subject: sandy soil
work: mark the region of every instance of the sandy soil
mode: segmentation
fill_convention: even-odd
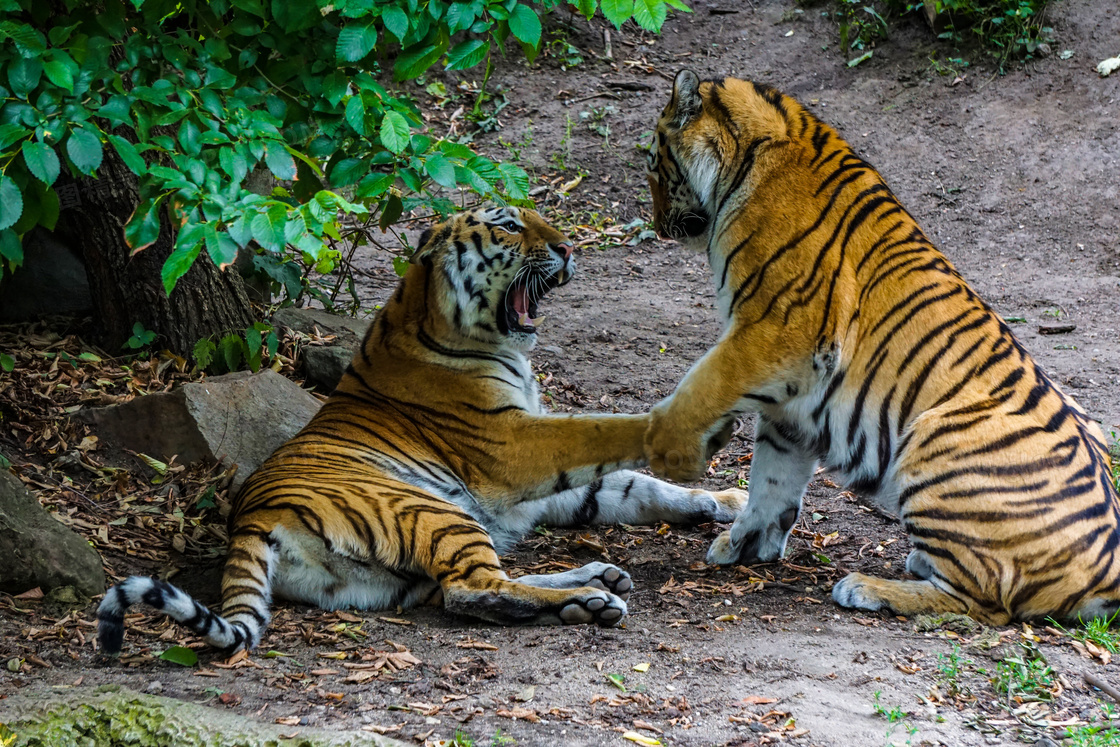
[[[780,742],[837,747],[895,744],[1047,744],[1065,731],[1036,724],[1094,717],[1100,693],[1089,689],[1080,676],[1089,671],[1120,684],[1115,666],[1081,658],[1068,640],[1041,631],[1041,652],[1059,674],[1060,698],[1040,711],[1000,698],[987,679],[1001,653],[1019,653],[1022,628],[1005,629],[996,654],[966,645],[960,682],[967,695],[953,698],[944,674],[954,643],[993,639],[989,633],[916,632],[915,621],[842,612],[829,601],[830,583],[852,569],[899,577],[908,544],[896,526],[824,478],[815,482],[784,564],[731,570],[704,567],[703,552],[720,527],[558,532],[523,542],[509,560],[515,572],[609,559],[630,569],[636,584],[625,629],[503,629],[457,620],[437,611],[337,614],[282,605],[262,648],[287,655],[222,669],[205,653],[201,673],[150,658],[179,635],[156,618],[135,618],[126,665],[103,663],[91,651],[88,607],[63,622],[33,601],[2,608],[0,657],[36,655],[51,666],[0,673],[0,693],[28,685],[114,682],[237,710],[264,720],[295,716],[305,723],[337,728],[372,725],[420,742],[451,738],[457,730],[488,746],[499,729],[522,745],[625,744],[620,731],[632,730],[673,745],[753,745]],[[684,64],[703,74],[757,77],[796,95],[855,144],[979,292],[1006,318],[1033,354],[1106,428],[1120,428],[1120,76],[1098,79],[1095,62],[1120,52],[1120,17],[1105,0],[1068,0],[1054,6],[1055,48],[1075,51],[1068,61],[1053,57],[998,77],[982,63],[955,85],[932,68],[929,55],[950,56],[919,23],[900,22],[872,60],[848,70],[837,52],[836,26],[814,6],[796,14],[791,2],[697,2],[694,15],[671,17],[661,38],[614,32],[614,63],[600,59],[602,25],[576,22],[568,37],[587,61],[563,73],[553,58],[531,68],[509,61],[490,84],[508,97],[498,132],[475,137],[490,154],[512,157],[508,142],[537,177],[558,183],[585,174],[568,199],[551,190],[537,198],[543,212],[585,237],[591,228],[611,231],[650,214],[640,143],[669,93],[668,77]],[[643,411],[667,393],[719,333],[705,259],[652,239],[636,246],[596,241],[580,246],[578,279],[543,303],[548,318],[535,360],[546,376],[549,400],[559,409]],[[409,649],[423,664],[359,683],[344,666],[373,649],[391,651],[386,639]],[[750,423],[722,455],[706,485],[725,486],[749,477]],[[394,275],[377,256],[363,259],[362,299],[372,307],[389,292]],[[205,601],[216,601],[217,569],[176,579]],[[431,113],[436,128],[465,126],[450,116],[465,97]],[[608,106],[609,138],[588,128],[597,107]],[[1058,319],[1077,326],[1062,336],[1041,336],[1038,327]],[[910,712],[894,725],[873,707],[877,691],[881,705]],[[117,574],[137,570],[126,557],[106,558]],[[646,84],[647,91],[615,91],[615,82]],[[347,653],[346,662],[322,655]]]

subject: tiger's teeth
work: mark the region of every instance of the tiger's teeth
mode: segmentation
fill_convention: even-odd
[[[518,322],[519,325],[524,328],[528,328],[533,326],[533,321],[525,311],[519,313]]]
[[[535,327],[539,326],[546,318],[545,314],[541,316],[531,319],[532,325]]]

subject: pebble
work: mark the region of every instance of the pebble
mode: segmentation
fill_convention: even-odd
[[[153,694],[157,694],[162,692],[164,687],[162,683],[158,680],[154,680],[149,683],[145,689],[145,692]]]

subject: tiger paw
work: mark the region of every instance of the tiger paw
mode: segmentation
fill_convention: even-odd
[[[603,627],[615,627],[627,613],[627,606],[625,601],[613,594],[597,590],[592,592],[572,598],[559,612],[559,616],[564,624],[586,624],[593,623]]]
[[[706,557],[707,563],[723,565],[739,564],[748,566],[759,563],[772,562],[781,557],[784,545],[785,532],[776,527],[770,527],[759,530],[749,530],[736,542],[734,538],[737,527],[733,528],[722,533],[712,542]],[[741,516],[736,522],[742,521]]]
[[[729,489],[711,494],[717,505],[717,510],[712,520],[719,522],[730,522],[735,520],[748,503],[748,492],[737,489]]]
[[[605,591],[615,595],[623,600],[627,600],[632,589],[633,585],[630,575],[625,571],[615,566],[595,561],[584,566],[582,570],[587,571],[589,575],[586,582],[587,586]]]
[[[832,589],[832,598],[841,607],[877,611],[883,609],[885,605],[883,601],[875,591],[872,585],[875,579],[860,573],[851,573],[835,584]]]

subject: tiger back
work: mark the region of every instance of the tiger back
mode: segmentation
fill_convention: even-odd
[[[709,561],[726,564],[764,562],[779,558],[799,513],[804,490],[819,464],[899,518],[914,547],[906,567],[919,580],[884,580],[853,572],[833,588],[833,599],[843,606],[908,614],[953,611],[998,624],[1017,618],[1103,616],[1120,609],[1120,507],[1103,432],[1037,365],[1000,317],[989,308],[927,237],[880,177],[837,133],[788,96],[761,84],[729,78],[703,82],[691,71],[683,71],[659,120],[649,170],[656,230],[708,253],[726,332],[653,413],[646,449],[655,473],[679,479],[695,478],[709,453],[708,441],[741,412],[758,412],[749,505],[709,549]]]
[[[254,648],[267,624],[273,595],[326,608],[381,609],[442,602],[446,609],[503,624],[593,623],[613,627],[624,617],[632,580],[621,568],[598,562],[563,573],[507,578],[497,556],[540,523],[563,526],[593,523],[730,520],[745,501],[739,490],[715,494],[676,487],[622,468],[642,464],[646,415],[554,415],[542,413],[538,388],[527,355],[536,342],[540,302],[548,291],[569,281],[574,270],[571,242],[530,210],[488,207],[460,214],[424,233],[405,277],[375,319],[340,384],[309,424],[258,468],[237,494],[229,519],[230,546],[222,582],[222,614],[213,613],[172,585],[144,577],[131,577],[108,592],[99,610],[101,648],[112,653],[122,646],[124,609],[140,601],[166,612],[219,649]]]

